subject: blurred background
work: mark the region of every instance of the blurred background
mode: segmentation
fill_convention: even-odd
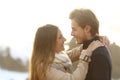
[[[27,80],[28,78],[28,72],[29,62],[31,55],[34,38],[37,28],[43,25],[48,23],[57,25],[61,29],[64,36],[67,39],[66,43],[70,43],[67,45],[65,45],[66,50],[72,48],[74,44],[74,40],[72,38],[70,34],[71,30],[70,22],[69,18],[69,14],[73,9],[78,8],[88,8],[92,10],[96,15],[100,23],[100,35],[104,35],[108,37],[110,41],[110,46],[109,46],[111,53],[112,57],[113,67],[112,77],[114,80],[120,78],[120,64],[119,60],[120,54],[120,37],[119,39],[120,31],[120,9],[119,0],[0,0],[0,80]]]

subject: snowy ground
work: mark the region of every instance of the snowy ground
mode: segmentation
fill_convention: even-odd
[[[0,69],[0,80],[26,80],[28,76],[28,75],[27,71],[26,73],[18,72],[14,72]]]

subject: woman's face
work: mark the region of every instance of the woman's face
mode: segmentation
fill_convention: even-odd
[[[64,43],[66,40],[63,36],[60,30],[58,29],[57,35],[56,48],[56,52],[60,52],[60,51],[64,50]]]

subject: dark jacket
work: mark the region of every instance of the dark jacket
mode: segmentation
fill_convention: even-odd
[[[89,67],[87,75],[85,80],[111,80],[111,74],[112,66],[110,54],[109,50],[104,46],[100,47],[99,47],[93,51],[93,53],[91,57],[91,62],[89,63]],[[92,41],[96,40],[100,40],[98,39],[100,38],[96,37],[94,39],[87,41],[86,40],[83,44],[83,49],[86,49]]]

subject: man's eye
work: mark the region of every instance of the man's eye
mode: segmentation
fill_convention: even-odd
[[[76,29],[73,29],[73,31],[76,31]]]

